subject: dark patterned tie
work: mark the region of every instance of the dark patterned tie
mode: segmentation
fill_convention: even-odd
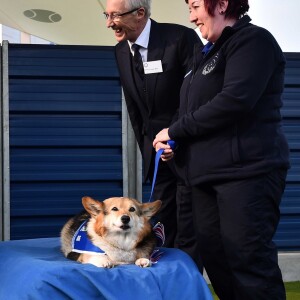
[[[140,46],[136,44],[134,44],[132,45],[132,49],[134,53],[133,61],[134,60],[135,67],[137,71],[143,80],[144,76],[144,71],[142,57],[139,50],[140,48]]]

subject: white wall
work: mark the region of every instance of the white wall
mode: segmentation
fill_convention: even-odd
[[[253,24],[263,27],[270,31],[277,41],[284,52],[300,52],[300,0],[249,0],[250,8],[248,14],[251,18]],[[196,31],[201,38],[201,34],[197,28]],[[204,44],[206,41],[202,39]]]
[[[101,14],[102,11],[105,6],[106,0],[88,1],[78,0],[46,0],[42,1],[30,0],[0,0],[0,21],[4,24],[11,26],[40,37],[46,40],[50,40],[60,44],[105,45],[115,45],[116,41],[112,31],[106,28],[105,21]],[[284,52],[300,52],[300,0],[249,0],[250,7],[249,14],[253,21],[253,23],[266,28],[273,34],[278,41]],[[152,0],[152,17],[159,22],[168,22],[179,23],[194,28],[195,26],[189,22],[189,18],[188,7],[184,0]],[[23,10],[34,8],[37,2],[41,3],[38,8],[59,11],[63,16],[65,22],[51,23],[46,23],[36,22],[24,17]],[[89,2],[89,5],[85,5],[85,2]],[[3,35],[5,35],[4,28]]]
[[[300,0],[249,0],[250,9],[249,10],[249,15],[252,19],[252,23],[263,27],[269,30],[274,36],[277,40],[279,44],[284,52],[300,52]]]

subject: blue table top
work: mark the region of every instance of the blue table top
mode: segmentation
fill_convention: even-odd
[[[213,300],[212,296],[203,277],[190,257],[179,249],[161,248],[163,254],[159,261],[150,268],[141,268],[134,265],[124,265],[115,267],[111,269],[99,268],[89,264],[82,264],[66,259],[62,254],[60,250],[59,238],[36,239],[0,242],[0,299],[13,300],[38,299],[51,299],[56,300],[65,299],[80,300],[84,299],[135,300],[158,300],[162,299],[169,300]]]

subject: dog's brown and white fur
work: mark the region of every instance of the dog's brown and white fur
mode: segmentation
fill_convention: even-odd
[[[149,203],[141,203],[134,199],[123,197],[108,198],[102,202],[95,200],[90,197],[83,197],[82,202],[86,211],[70,219],[64,226],[61,232],[61,247],[62,251],[66,257],[84,263],[90,263],[99,267],[103,267],[110,268],[116,265],[123,264],[135,264],[142,267],[147,267],[151,265],[150,256],[156,244],[156,239],[149,221],[152,216],[160,209],[161,203],[160,199]],[[81,224],[88,218],[90,218],[87,224],[87,233],[89,238],[93,244],[103,250],[105,254],[99,255],[87,253],[78,253],[72,252],[72,240],[73,236]]]

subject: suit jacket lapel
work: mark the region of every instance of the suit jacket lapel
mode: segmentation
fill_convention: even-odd
[[[136,87],[132,72],[131,71],[131,64],[130,55],[131,55],[127,41],[122,44],[122,48],[120,51],[120,57],[119,64],[123,66],[119,69],[121,69],[123,73],[122,79],[123,83],[124,86],[128,87],[129,93],[134,96],[132,97],[135,99],[140,97]]]
[[[148,53],[147,60],[149,61],[162,60],[163,55],[165,50],[165,43],[161,38],[161,36],[159,30],[159,24],[151,19],[151,27],[148,48]],[[146,75],[147,79],[147,87],[148,95],[147,100],[148,102],[149,114],[151,113],[154,101],[155,94],[155,90],[157,79],[159,73],[154,73],[152,74],[148,74]],[[164,70],[164,64],[163,66],[163,72]]]

